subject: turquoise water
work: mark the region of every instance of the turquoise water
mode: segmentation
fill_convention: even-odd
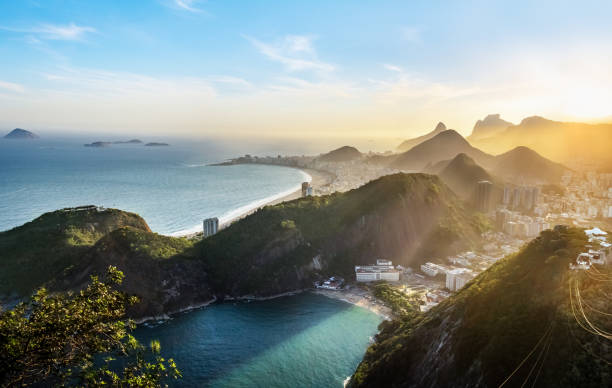
[[[64,207],[93,204],[136,212],[144,217],[154,232],[169,234],[200,230],[203,217],[218,216],[223,220],[280,194],[295,190],[307,176],[296,169],[268,166],[247,166],[213,167],[206,164],[235,156],[237,152],[209,144],[173,144],[169,147],[153,148],[140,145],[117,145],[99,149],[82,147],[84,141],[64,140],[23,142],[0,140],[0,231],[28,222],[43,213]],[[250,387],[340,387],[345,379],[353,373],[380,321],[378,316],[362,308],[314,294],[303,294],[261,302],[219,304],[181,315],[155,328],[138,328],[136,335],[145,343],[154,338],[161,341],[163,354],[175,358],[184,376],[179,386]]]
[[[126,144],[102,148],[85,148],[83,142],[72,140],[20,141],[0,140],[0,232],[32,220],[43,213],[65,207],[92,204],[135,212],[143,216],[153,231],[164,234],[181,234],[202,230],[203,218],[217,216],[223,221],[277,196],[296,190],[302,181],[309,178],[305,173],[291,168],[248,165],[224,167],[206,166],[236,155],[232,152],[209,144],[173,144],[169,147],[149,147]]]
[[[163,355],[174,358],[184,376],[177,385],[185,386],[240,387],[342,387],[343,381],[354,372],[381,320],[379,316],[365,309],[340,301],[309,293],[265,301],[246,303],[228,303],[212,305],[206,308],[181,315],[159,326],[151,328],[141,327],[136,331],[136,337],[144,343],[156,338],[161,341]]]

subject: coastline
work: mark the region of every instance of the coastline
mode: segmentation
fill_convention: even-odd
[[[349,287],[339,290],[315,289],[311,291],[313,293],[349,303],[366,309],[380,316],[385,320],[391,321],[394,317],[391,308],[384,305],[368,292],[353,286],[347,286]]]
[[[297,199],[301,197],[301,181],[299,186],[292,189],[268,197],[258,201],[255,201],[242,207],[232,210],[219,217],[219,229],[225,228],[234,222],[249,215],[266,206],[272,206],[280,203]],[[312,169],[287,166],[276,166],[291,168],[301,171],[304,175],[304,181],[309,181],[315,191],[319,188],[329,184],[333,181],[334,176],[328,172]],[[169,234],[169,236],[191,238],[195,237],[202,233],[201,231],[194,232],[188,230],[186,231],[180,231]]]

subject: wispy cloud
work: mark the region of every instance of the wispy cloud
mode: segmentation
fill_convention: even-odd
[[[3,89],[8,90],[14,92],[22,93],[26,90],[25,89],[22,85],[16,83],[8,82],[0,80],[0,89]]]
[[[42,24],[32,27],[26,28],[0,27],[0,29],[13,32],[26,34],[29,42],[33,43],[37,43],[41,40],[57,40],[80,41],[84,40],[85,36],[88,34],[97,32],[95,28],[86,26],[81,26],[71,23],[67,25]]]
[[[313,38],[308,36],[290,35],[284,37],[284,38],[273,43],[265,43],[247,35],[243,35],[260,53],[272,60],[280,63],[284,65],[288,71],[299,71],[312,70],[326,72],[330,72],[334,70],[335,66],[329,63],[324,62],[318,59],[316,51],[313,45]]]
[[[195,6],[200,1],[196,0],[172,0],[171,3],[172,6],[177,9],[193,13],[200,13],[204,12],[204,10]]]
[[[395,65],[389,64],[384,64],[383,67],[388,70],[391,71],[395,72],[399,72],[399,73],[403,72],[403,69],[400,67]]]

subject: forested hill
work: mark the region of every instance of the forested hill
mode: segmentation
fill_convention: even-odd
[[[159,315],[203,303],[216,297],[265,296],[310,287],[313,281],[333,274],[353,276],[353,266],[387,258],[404,265],[415,265],[425,258],[441,257],[477,246],[484,224],[467,210],[455,195],[437,176],[422,174],[396,174],[380,178],[352,191],[317,197],[307,197],[264,208],[236,222],[212,237],[196,242],[182,238],[165,237],[151,232],[142,218],[134,214],[112,209],[68,209],[47,214],[14,230],[0,233],[0,278],[3,286],[0,295],[26,297],[36,288],[46,284],[54,290],[77,289],[87,282],[89,275],[104,272],[109,265],[114,265],[127,276],[121,290],[141,297],[142,303],[130,313],[136,316]]]
[[[560,226],[552,230],[545,231],[516,254],[506,257],[478,276],[459,292],[424,314],[403,320],[386,323],[351,379],[350,387],[400,386],[405,387],[497,387],[501,386],[576,387],[609,387],[612,383],[610,337],[596,333],[587,323],[586,318],[604,333],[611,333],[612,323],[609,314],[609,296],[612,291],[612,273],[604,267],[595,267],[588,271],[570,271],[568,267],[578,254],[586,249],[587,239],[582,230]]]

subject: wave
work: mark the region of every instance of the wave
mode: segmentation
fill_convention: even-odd
[[[220,228],[226,226],[233,221],[243,216],[260,207],[289,195],[301,189],[301,183],[286,190],[259,200],[256,200],[248,204],[229,211],[221,215],[219,219]],[[202,231],[203,226],[201,223],[189,228],[168,234],[169,236],[178,237],[191,235]],[[303,177],[302,182],[311,182],[313,178],[309,174],[302,170],[299,170]]]

